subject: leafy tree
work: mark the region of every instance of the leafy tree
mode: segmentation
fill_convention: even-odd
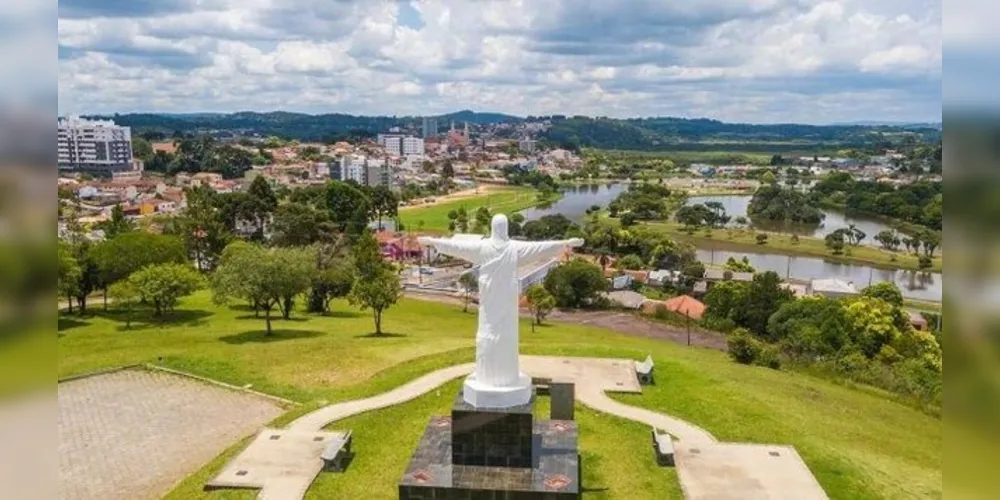
[[[524,234],[523,228],[524,224],[524,215],[519,212],[517,212],[508,216],[508,233],[510,237],[518,237]]]
[[[532,323],[533,332],[535,324],[541,325],[545,317],[555,308],[556,302],[555,298],[540,284],[534,284],[527,289],[525,294],[528,305],[534,319]]]
[[[441,177],[447,179],[451,179],[455,176],[454,168],[450,160],[446,160],[441,168]]]
[[[565,238],[570,229],[579,227],[570,220],[564,214],[545,215],[537,220],[526,222],[521,230],[526,239],[535,241]]]
[[[478,279],[472,272],[468,272],[461,274],[458,280],[459,287],[462,291],[463,305],[463,312],[467,312],[468,305],[471,300],[473,294],[478,291]]]
[[[288,202],[278,206],[273,218],[272,227],[271,243],[277,246],[306,246],[320,241],[324,234],[334,232],[337,228],[330,222],[328,213],[305,203]]]
[[[133,222],[125,217],[121,204],[117,204],[112,209],[111,215],[110,219],[97,225],[98,229],[102,229],[105,233],[105,237],[112,239],[121,234],[136,230]]]
[[[486,234],[490,227],[491,223],[491,215],[489,210],[486,206],[481,206],[475,212],[473,232],[480,234]]]
[[[188,261],[183,241],[176,236],[141,232],[128,232],[95,244],[91,251],[91,258],[99,273],[101,285],[105,287],[126,278],[135,272],[149,265],[171,263],[183,264]]]
[[[859,347],[862,353],[869,359],[874,358],[884,346],[892,343],[899,334],[892,305],[880,299],[875,299],[868,297],[857,297],[847,302],[844,309],[848,325],[848,333],[853,344]]]
[[[897,249],[901,242],[900,238],[892,231],[888,230],[883,230],[874,236],[874,240],[878,242],[882,247],[884,249],[894,251]]]
[[[290,299],[306,291],[310,285],[314,268],[312,251],[308,249],[296,248],[266,248],[254,243],[236,242],[226,248],[219,265],[211,280],[214,301],[223,305],[234,299],[246,300],[265,312],[266,335],[272,334],[271,319],[271,311],[277,306],[286,315],[290,314]]]
[[[58,279],[57,283],[59,295],[67,297],[69,305],[69,313],[73,312],[73,299],[76,295],[79,284],[82,274],[82,270],[78,262],[73,254],[73,250],[67,242],[59,240],[57,248],[57,253]]]
[[[165,312],[171,312],[180,298],[189,295],[203,286],[203,277],[187,264],[169,263],[147,266],[133,273],[128,279],[130,285],[143,301],[154,306],[154,316],[162,316]]]
[[[841,301],[818,296],[785,302],[769,319],[765,339],[780,344],[786,353],[796,358],[810,361],[834,354],[851,343],[847,334],[848,324]]]
[[[641,258],[637,255],[633,254],[630,254],[623,257],[616,262],[616,266],[618,269],[631,270],[638,270],[644,268],[645,266]]]
[[[153,148],[149,141],[140,136],[133,136],[131,142],[133,156],[145,162],[149,160],[153,155]]]
[[[747,209],[747,214],[753,219],[759,219],[777,221],[784,221],[813,224],[818,224],[823,220],[824,215],[815,202],[806,195],[796,190],[782,188],[776,185],[762,185],[753,195]]]
[[[825,236],[825,246],[835,255],[841,255],[845,246],[845,237],[843,229],[839,229]]]
[[[881,282],[869,286],[863,289],[861,294],[865,297],[880,299],[895,307],[899,308],[903,306],[903,295],[897,286],[891,282]]]
[[[794,299],[791,291],[781,287],[781,280],[776,272],[768,271],[755,275],[749,286],[745,300],[737,310],[737,314],[733,319],[740,325],[759,335],[764,335],[766,331],[768,318],[784,304]]]
[[[131,280],[122,280],[111,285],[107,293],[112,299],[117,307],[125,310],[126,325],[126,329],[130,329],[134,308],[141,296]]]
[[[933,258],[935,250],[941,245],[941,234],[933,231],[924,231],[920,236],[920,240],[923,245],[924,253],[928,258]]]
[[[756,243],[759,245],[765,245],[768,241],[768,234],[766,233],[758,233],[755,237]]]
[[[464,206],[458,209],[456,215],[456,219],[454,220],[455,226],[455,230],[461,233],[467,233],[469,229],[469,223],[468,214]]]
[[[330,213],[330,218],[337,227],[339,232],[355,235],[359,235],[367,226],[371,209],[371,201],[365,193],[353,184],[339,181],[332,181],[327,184],[326,195],[326,207]]]
[[[377,335],[381,335],[382,313],[397,302],[402,295],[402,289],[398,275],[393,267],[381,255],[378,244],[371,232],[365,231],[361,235],[353,250],[353,256],[356,278],[349,296],[350,302],[364,310],[371,308]]]
[[[398,274],[391,269],[383,268],[375,272],[371,279],[367,280],[357,279],[354,284],[348,298],[352,304],[358,306],[361,310],[372,309],[376,335],[382,335],[382,316],[385,310],[397,302],[402,296],[402,290]]]
[[[725,269],[730,270],[736,272],[748,272],[752,273],[755,272],[755,268],[751,265],[747,256],[745,256],[738,262],[734,257],[730,257],[727,261],[725,265]]]
[[[602,293],[608,289],[609,285],[602,273],[600,268],[581,259],[576,259],[561,265],[549,272],[544,281],[544,286],[555,298],[557,307],[578,308],[598,303]]]
[[[185,243],[189,257],[194,260],[198,269],[204,271],[214,269],[223,250],[232,238],[231,234],[222,220],[219,212],[215,205],[215,193],[206,187],[197,187],[186,190],[187,207],[181,215],[169,219],[164,228],[164,233],[179,236]]]
[[[345,297],[349,294],[354,282],[353,268],[347,263],[340,262],[325,268],[320,268],[315,271],[312,277],[309,307],[310,312],[317,312],[328,313],[330,309],[330,303],[334,298]]]
[[[392,219],[398,215],[399,197],[385,185],[379,185],[372,189],[371,194],[371,203],[372,215],[377,219],[379,228],[382,229],[382,219],[387,218]]]
[[[719,319],[725,319],[734,320],[740,314],[738,311],[747,300],[748,290],[748,284],[741,282],[725,280],[713,285],[706,294],[703,300],[706,306],[705,315]]]

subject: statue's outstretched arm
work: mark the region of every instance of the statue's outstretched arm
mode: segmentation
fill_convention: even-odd
[[[564,252],[567,247],[580,247],[584,242],[580,237],[567,240],[549,241],[538,242],[520,241],[511,241],[510,243],[517,252],[519,261],[524,262],[539,260],[546,260],[558,257]]]
[[[475,241],[458,241],[451,239],[427,237],[419,237],[417,241],[421,244],[434,247],[440,253],[467,261],[477,265],[481,263],[481,249],[482,243]]]

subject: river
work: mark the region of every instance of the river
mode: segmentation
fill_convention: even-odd
[[[741,259],[745,254],[758,271],[773,270],[783,277],[799,280],[836,277],[854,283],[859,290],[870,283],[889,281],[897,284],[905,297],[920,300],[941,301],[943,280],[941,274],[906,270],[885,270],[868,266],[829,262],[817,257],[792,257],[780,254],[750,252],[727,250],[724,241],[697,249],[698,258],[707,264],[723,264],[730,256]],[[542,216],[559,213],[578,223],[584,219],[586,210],[593,205],[599,205],[603,208],[627,188],[627,184],[618,183],[583,186],[573,186],[565,188],[562,199],[546,207],[529,209],[522,212],[527,220],[536,220]],[[822,226],[800,234],[824,236],[829,231],[853,223],[868,234],[868,241],[881,230],[889,227],[876,220],[850,217],[834,211],[825,210],[826,218]],[[713,200],[723,202],[728,214],[734,217],[745,215],[750,196],[699,196],[690,198],[689,203],[702,203]]]

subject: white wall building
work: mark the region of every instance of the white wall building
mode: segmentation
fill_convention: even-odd
[[[378,144],[385,149],[388,154],[394,156],[423,156],[425,152],[424,145],[424,140],[420,138],[396,134],[379,134],[377,140]]]
[[[57,147],[57,161],[59,170],[70,170],[108,173],[133,169],[133,163],[130,128],[115,125],[112,120],[88,120],[73,116],[58,120]]]

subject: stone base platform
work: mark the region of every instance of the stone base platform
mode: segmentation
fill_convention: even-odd
[[[531,467],[516,467],[457,465],[452,463],[452,419],[448,417],[432,417],[399,484],[399,500],[466,500],[471,498],[490,500],[563,500],[580,499],[580,458],[578,454],[578,434],[575,422],[558,420],[533,421],[533,450]]]

